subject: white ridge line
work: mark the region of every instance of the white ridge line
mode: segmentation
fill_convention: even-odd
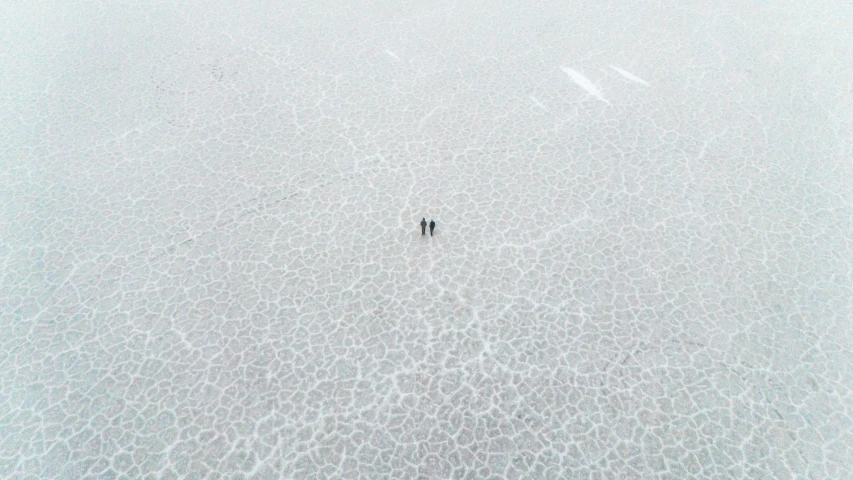
[[[610,105],[610,102],[604,97],[602,93],[592,82],[579,72],[567,67],[561,67],[562,70],[577,84],[591,95]]]
[[[640,84],[648,86],[648,82],[626,71],[615,65],[611,64],[609,67],[624,77],[630,80]]]

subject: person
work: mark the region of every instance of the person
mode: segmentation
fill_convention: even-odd
[[[422,235],[425,235],[426,231],[427,223],[424,217],[422,220],[420,223],[420,224],[422,228]]]
[[[436,224],[432,218],[429,224],[430,234],[432,237],[435,228]]]

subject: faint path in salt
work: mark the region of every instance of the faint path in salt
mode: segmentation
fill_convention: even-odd
[[[548,109],[536,98],[532,96],[529,97],[535,105],[541,108],[546,111],[548,111]]]
[[[579,72],[567,67],[561,67],[562,70],[577,84],[591,95],[610,105],[610,102],[606,100],[601,92],[592,82]]]
[[[611,64],[609,67],[624,77],[632,81],[648,86],[648,82],[636,76],[631,73],[626,71],[615,65]]]
[[[435,107],[421,119],[418,125],[418,130],[422,130],[427,121],[443,106],[441,106],[440,105]]]

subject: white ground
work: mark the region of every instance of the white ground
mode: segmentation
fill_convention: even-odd
[[[173,5],[161,2],[23,2],[3,6],[0,26],[0,478],[539,478],[851,478],[853,454],[853,5],[846,2],[516,2],[278,2],[254,0]],[[420,236],[420,217],[437,219],[436,237]]]

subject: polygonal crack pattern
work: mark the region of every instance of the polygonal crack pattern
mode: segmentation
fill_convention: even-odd
[[[846,478],[853,469],[853,173],[852,6],[843,2],[716,2],[677,6],[651,2],[533,2],[203,2],[196,6],[63,2],[46,7],[10,6],[0,39],[4,102],[0,124],[0,478],[69,478]],[[437,221],[435,236],[420,233],[420,218]]]

